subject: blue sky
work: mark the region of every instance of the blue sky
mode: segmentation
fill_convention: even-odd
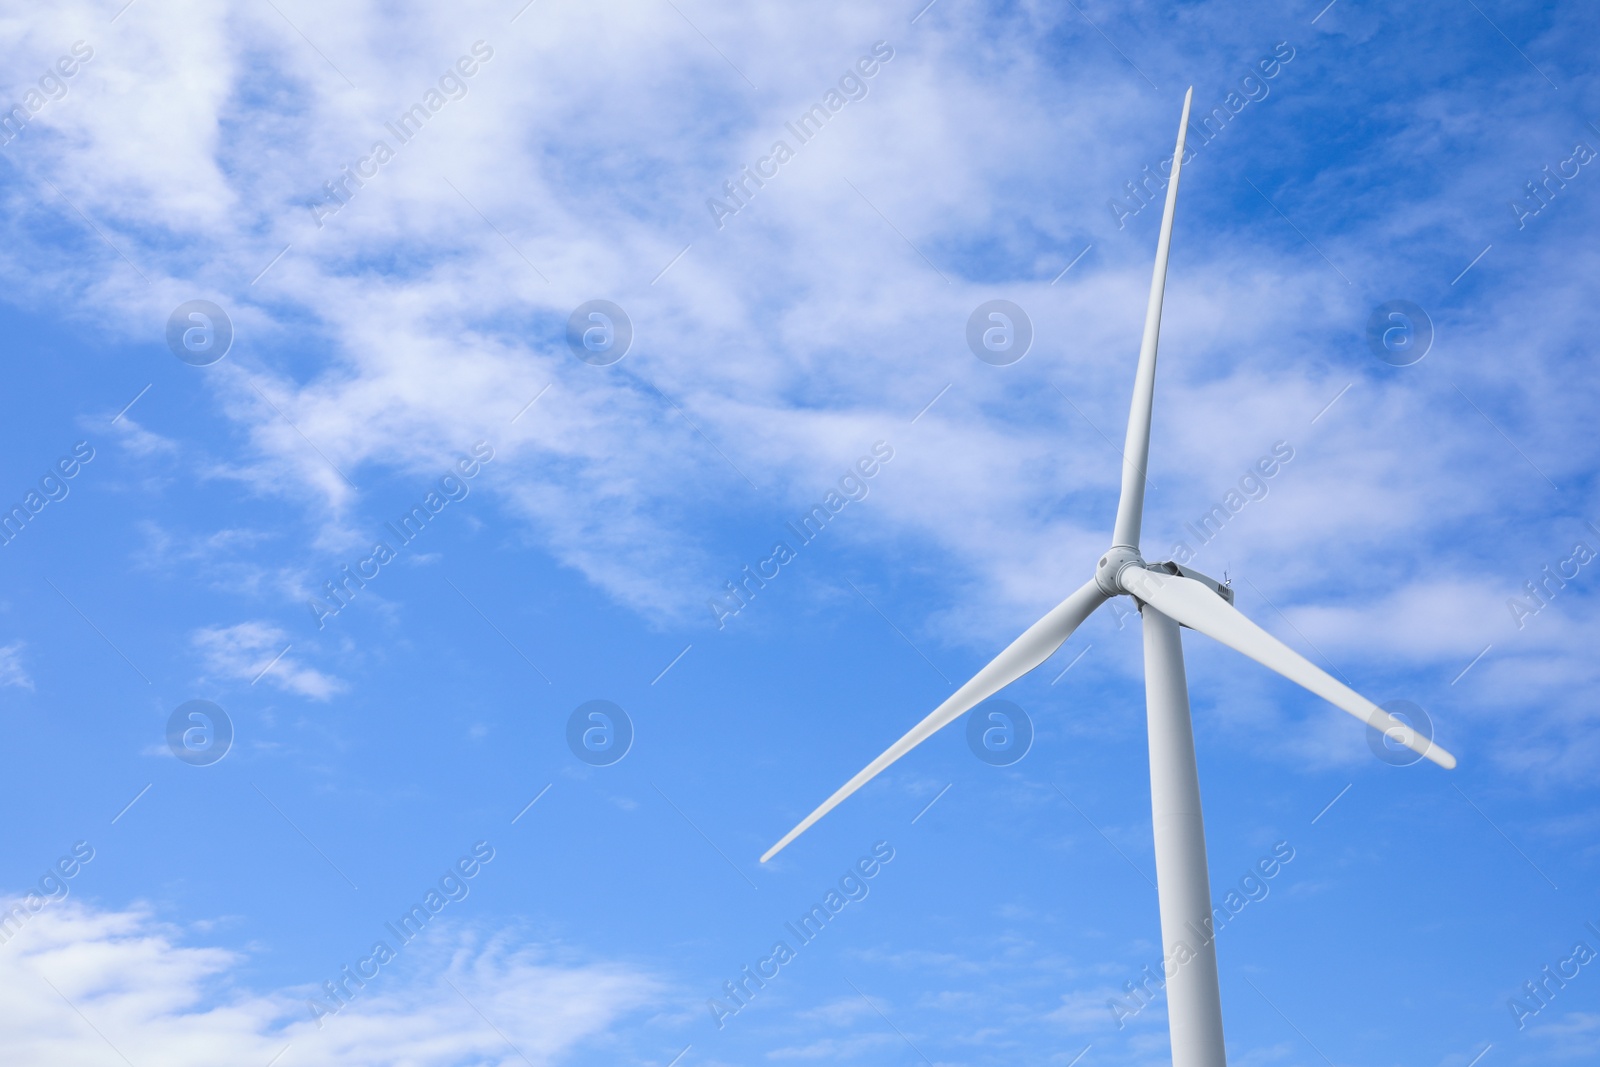
[[[1371,698],[1423,707],[1460,768],[1384,763],[1349,717],[1192,632],[1185,639],[1215,898],[1270,855],[1292,853],[1218,938],[1228,1052],[1234,1064],[1538,1064],[1588,1061],[1600,1035],[1600,963],[1529,1001],[1523,986],[1599,943],[1595,563],[1600,541],[1592,349],[1600,112],[1591,11],[1474,0],[1428,3],[725,6],[695,3],[232,4],[102,0],[5,11],[3,101],[23,108],[4,146],[0,314],[13,358],[0,421],[0,502],[39,509],[0,551],[0,712],[7,724],[0,890],[27,916],[0,949],[6,1063],[329,1065],[1130,1064],[1169,1060],[1163,999],[1120,1021],[1110,1006],[1159,954],[1137,620],[1108,604],[1045,666],[1007,691],[1037,733],[1026,757],[1000,768],[974,757],[962,721],[905,758],[766,866],[764,849],[1086,577],[1108,537],[1159,208],[1134,211],[1125,186],[1169,154],[1183,91],[1231,116],[1185,167],[1168,287],[1143,550],[1162,559],[1273,449],[1292,454],[1192,561],[1233,581],[1245,613]],[[708,1008],[717,997],[877,847],[881,859],[854,899],[734,1014]],[[967,317],[995,298],[1023,307],[1035,334],[1024,359],[996,367],[967,349]],[[195,367],[167,347],[168,317],[193,299],[223,307],[234,337],[220,361]],[[1422,307],[1435,336],[1420,362],[1394,367],[1368,345],[1368,318],[1390,300]],[[575,358],[566,323],[590,300],[620,305],[634,330],[626,356],[604,367]],[[634,736],[620,761],[591,766],[567,746],[569,717],[594,699],[622,707]],[[191,699],[223,708],[234,740],[209,766],[175,758],[167,723]],[[877,447],[877,471],[810,544],[788,530]],[[782,539],[795,554],[735,615],[710,605]],[[309,605],[384,538],[395,551],[336,614]],[[379,939],[395,950],[336,1013],[322,986],[372,962]],[[435,491],[449,498],[408,545],[386,530]],[[836,90],[849,100],[804,144],[788,128]],[[403,945],[389,928],[434,890],[438,911]],[[723,187],[758,165],[770,176],[735,206]]]

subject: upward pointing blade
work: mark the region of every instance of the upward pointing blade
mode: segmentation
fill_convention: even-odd
[[[828,798],[760,858],[764,863],[836,806],[911,749],[979,703],[1042,664],[1108,596],[1091,579],[1032,626],[917,725]]]
[[[1139,545],[1148,457],[1157,350],[1172,229],[1192,93],[1192,86],[1186,93],[1164,208],[1124,449],[1121,490],[1112,541],[1113,545],[1137,549]]]
[[[1121,571],[1118,578],[1125,591],[1171,618],[1242,653],[1360,719],[1448,770],[1457,766],[1455,757],[1364,697],[1345,686],[1255,624],[1203,584],[1190,578],[1151,571],[1135,565]]]

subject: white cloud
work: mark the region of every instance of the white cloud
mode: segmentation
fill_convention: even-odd
[[[21,653],[26,644],[19,641],[5,646],[0,646],[0,685],[13,686],[33,690],[35,685],[22,663]]]
[[[1543,1041],[1544,1047],[1538,1058],[1548,1057],[1559,1060],[1580,1060],[1591,1058],[1600,1035],[1600,1013],[1584,1011],[1572,1011],[1561,1015],[1545,1023],[1536,1023],[1529,1029],[1529,1036]]]
[[[192,642],[203,657],[206,670],[229,680],[262,681],[289,692],[317,700],[326,700],[346,689],[345,682],[299,662],[287,653],[292,646],[285,632],[272,624],[260,621],[248,621],[226,627],[199,628],[191,636]]]
[[[76,36],[93,37],[96,57],[12,148],[25,174],[46,174],[152,279],[148,285],[87,229],[74,257],[20,243],[1,265],[20,292],[72,292],[107,333],[153,340],[178,301],[208,294],[230,309],[241,342],[207,377],[248,446],[226,468],[258,492],[292,501],[324,531],[314,548],[349,542],[362,470],[399,468],[427,478],[465,442],[485,437],[498,449],[482,488],[525,522],[528,539],[634,610],[656,617],[706,620],[705,599],[747,560],[703,535],[724,519],[805,505],[872,439],[890,439],[899,454],[839,538],[894,547],[907,568],[938,566],[960,611],[932,607],[921,629],[949,642],[998,647],[1080,582],[1110,526],[1121,435],[1148,278],[1153,211],[1115,230],[1104,201],[1167,149],[1176,94],[1148,94],[1126,70],[1048,61],[1037,42],[1088,33],[1066,9],[938,10],[914,26],[851,6],[761,17],[708,5],[696,22],[761,89],[752,89],[668,6],[645,3],[582,12],[541,4],[510,25],[499,3],[379,13],[359,4],[286,9],[327,58],[271,11],[248,5],[135,5],[108,30],[97,6],[75,4],[5,54],[25,71]],[[1277,438],[1297,447],[1295,464],[1207,550],[1202,565],[1249,575],[1293,618],[1361,654],[1445,661],[1476,653],[1502,560],[1548,555],[1531,520],[1495,539],[1507,510],[1546,514],[1545,485],[1500,431],[1561,484],[1580,484],[1597,457],[1585,428],[1595,388],[1559,361],[1504,356],[1580,350],[1600,314],[1581,291],[1592,251],[1554,247],[1560,270],[1513,273],[1465,307],[1440,310],[1438,354],[1408,374],[1377,367],[1357,335],[1374,295],[1423,242],[1467,259],[1488,240],[1458,204],[1503,205],[1506,157],[1471,159],[1410,183],[1386,153],[1347,153],[1303,164],[1300,186],[1265,186],[1353,284],[1348,285],[1241,182],[1253,141],[1309,100],[1304,79],[1327,40],[1309,31],[1279,82],[1187,171],[1165,319],[1147,549],[1154,556]],[[748,207],[716,230],[703,203],[880,38],[897,54]],[[307,205],[478,37],[495,56],[338,214],[318,225]],[[1140,63],[1227,72],[1196,88],[1202,105],[1239,76],[1236,19],[1227,7],[1198,7],[1186,25],[1184,58],[1147,23]],[[624,303],[636,325],[635,348],[617,369],[579,365],[560,339],[570,309],[601,294]],[[960,341],[966,313],[1001,292],[1031,310],[1035,349],[1013,369],[978,364]],[[1500,107],[1472,115],[1474,147],[1511,139],[1542,160],[1567,133],[1529,115],[1521,71],[1492,87]],[[1460,136],[1469,114],[1445,91],[1406,95],[1407,115],[1382,115],[1409,145]],[[267,677],[315,697],[338,683],[280,663]],[[40,180],[13,210],[75,217]],[[1360,201],[1330,237],[1307,213]],[[1087,244],[1095,250],[1058,286],[1049,279]],[[1236,185],[1251,211],[1213,214]],[[908,419],[947,384],[951,391],[913,428]],[[1352,381],[1351,392],[1314,426],[1310,418]],[[514,425],[509,419],[548,384],[550,392]]]
[[[1117,1017],[1111,1006],[1113,1002],[1131,1007],[1130,996],[1125,992],[1109,985],[1093,989],[1080,990],[1062,995],[1060,1005],[1046,1015],[1047,1019],[1062,1026],[1069,1032],[1084,1035],[1102,1033],[1110,1026],[1114,1025]],[[1125,1018],[1125,1025],[1145,1025],[1165,1022],[1165,1001],[1158,996],[1155,1001],[1131,1017]]]
[[[840,998],[796,1013],[796,1018],[835,1028],[849,1025],[874,1015],[873,1007],[870,1003],[859,996]]]
[[[12,1007],[13,1019],[0,1033],[0,1062],[99,1067],[121,1055],[134,1063],[192,1067],[221,1063],[267,1063],[280,1054],[276,1067],[329,1067],[357,1062],[398,1067],[452,1067],[463,1062],[552,1064],[654,999],[659,989],[654,979],[617,964],[556,961],[537,947],[502,936],[484,942],[464,928],[413,943],[343,1010],[318,1027],[305,1001],[317,993],[316,983],[257,994],[236,984],[247,958],[236,952],[187,944],[183,932],[140,909],[107,912],[70,900],[47,906],[0,948],[0,999]]]
[[[767,1052],[766,1058],[772,1060],[819,1060],[831,1062],[842,1062],[859,1058],[872,1054],[883,1055],[883,1050],[901,1047],[902,1039],[891,1033],[864,1033],[842,1038],[822,1038],[810,1041],[802,1045],[780,1045]]]
[[[158,455],[170,456],[180,451],[179,443],[170,438],[145,429],[130,415],[124,415],[114,423],[114,433],[128,452],[137,457],[146,458]]]

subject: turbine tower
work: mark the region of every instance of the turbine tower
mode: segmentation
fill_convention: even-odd
[[[1093,577],[1033,625],[931,713],[829,797],[760,858],[764,863],[854,792],[932,734],[1046,661],[1101,604],[1118,595],[1132,596],[1140,609],[1143,635],[1154,840],[1163,949],[1166,971],[1173,1067],[1226,1067],[1203,824],[1188,694],[1179,629],[1187,626],[1261,663],[1448,770],[1456,765],[1455,757],[1268,634],[1233,607],[1231,588],[1176,562],[1146,563],[1139,549],[1160,322],[1174,215],[1192,91],[1185,96],[1159,237],[1123,455],[1121,488],[1111,545],[1098,560]]]

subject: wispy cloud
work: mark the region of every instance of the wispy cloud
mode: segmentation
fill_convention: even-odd
[[[286,691],[317,700],[327,700],[347,688],[343,681],[298,661],[290,654],[291,640],[285,631],[269,623],[258,621],[248,621],[225,627],[200,628],[191,635],[192,643],[202,656],[206,671],[231,681],[264,682]]]
[[[33,690],[34,682],[23,665],[21,653],[26,645],[21,641],[0,647],[0,685],[13,686]]]
[[[407,949],[416,963],[392,979],[385,972],[343,1011],[317,1024],[306,1002],[321,991],[316,984],[254,992],[242,986],[249,960],[239,952],[194,945],[189,934],[143,910],[107,911],[69,900],[48,905],[0,949],[0,996],[17,1008],[17,1019],[0,1034],[0,1058],[8,1062],[92,1063],[123,1057],[132,1062],[186,1065],[239,1061],[266,1064],[289,1049],[282,1062],[317,1067],[355,1062],[413,1067],[446,1067],[465,1062],[552,1062],[657,997],[657,981],[628,967],[605,962],[558,962],[536,945],[506,936],[485,940],[461,926]]]
[[[501,455],[474,502],[516,517],[523,537],[635,612],[681,624],[701,618],[729,563],[771,545],[730,543],[734,532],[808,502],[865,442],[893,440],[899,457],[843,540],[886,545],[945,576],[944,594],[907,633],[951,645],[997,647],[1072,588],[1107,535],[1153,238],[1151,211],[1121,228],[1105,204],[1165,150],[1178,95],[1154,92],[1069,9],[933,9],[913,26],[848,6],[749,24],[725,8],[697,14],[693,35],[669,5],[635,5],[594,55],[581,15],[540,6],[513,24],[489,2],[464,10],[406,6],[402,40],[390,19],[353,7],[308,40],[266,5],[129,9],[74,85],[10,147],[20,175],[6,210],[17,237],[0,266],[20,299],[63,293],[107,335],[152,341],[177,303],[205,291],[228,308],[241,342],[205,379],[240,436],[225,470],[327,532],[316,547],[350,540],[374,476],[427,477],[465,441],[486,437]],[[1598,212],[1579,178],[1521,231],[1506,204],[1584,125],[1544,106],[1549,87],[1516,63],[1484,66],[1470,49],[1435,48],[1398,94],[1367,83],[1331,15],[1314,30],[1284,24],[1298,57],[1187,172],[1165,322],[1147,552],[1208,506],[1275,439],[1291,441],[1299,458],[1205,553],[1204,567],[1248,574],[1313,641],[1445,663],[1474,655],[1496,593],[1563,546],[1542,516],[1585,506],[1549,487],[1587,484],[1600,458],[1587,427],[1598,395],[1579,358],[1600,320],[1584,288],[1596,255],[1574,238]],[[1244,47],[1235,9],[1200,5],[1179,49],[1142,9],[1118,33],[1156,84],[1198,70],[1197,99],[1218,101],[1240,81],[1239,50],[1266,52],[1279,29]],[[704,204],[879,39],[898,50],[850,107],[723,231]],[[397,158],[320,221],[311,206],[480,33],[495,55]],[[1436,353],[1413,369],[1381,365],[1363,345],[1365,316],[1396,294],[1423,302],[1438,321]],[[993,368],[963,351],[964,314],[1001,290],[1034,318],[1036,349],[1015,368]],[[636,326],[637,346],[616,368],[581,364],[565,346],[565,316],[601,293],[623,305]],[[1332,151],[1314,111],[1332,93],[1407,153]],[[218,671],[237,679],[278,652],[234,636],[209,638]],[[321,700],[341,684],[289,655],[265,679]],[[99,7],[68,3],[50,33],[99,34]],[[1059,65],[1038,42],[1083,38],[1086,59]],[[172,452],[128,424],[129,452],[167,463]],[[21,64],[56,47],[39,28],[7,55]],[[1408,12],[1411,28],[1458,39],[1448,16]],[[1457,699],[1487,707],[1492,658]],[[149,284],[83,223],[63,196],[151,279]],[[1576,647],[1554,640],[1542,650],[1573,672]],[[261,613],[300,607],[286,580]],[[1056,285],[1063,263],[1091,242],[1096,251]],[[1567,742],[1596,729],[1568,708]],[[1494,251],[1460,279],[1461,266],[1491,243]],[[270,106],[250,89],[278,86]]]

